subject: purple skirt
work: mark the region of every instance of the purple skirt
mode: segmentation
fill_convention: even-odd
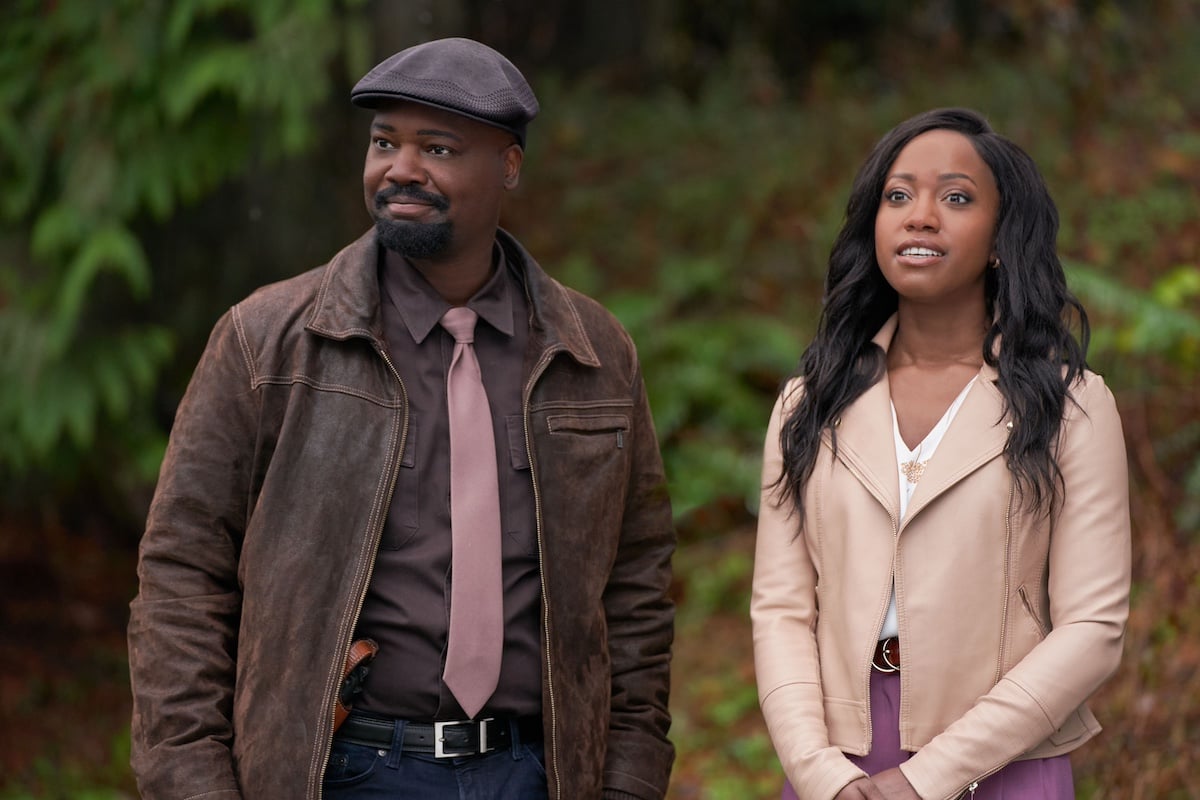
[[[972,800],[1074,800],[1073,777],[1068,755],[1056,757],[1012,762],[979,783]],[[910,758],[912,753],[901,750],[899,733],[900,673],[881,673],[872,669],[870,688],[871,717],[873,733],[872,749],[865,757],[847,756],[851,761],[870,776],[899,765]],[[785,781],[781,800],[799,800],[798,795],[791,785]]]

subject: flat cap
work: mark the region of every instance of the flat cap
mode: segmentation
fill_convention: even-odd
[[[413,46],[395,54],[379,64],[359,80],[351,92],[351,102],[358,107],[375,108],[384,102],[400,100],[416,102],[450,111],[512,132],[524,148],[526,127],[539,111],[539,105],[533,91],[520,71],[504,56],[482,43],[464,38],[445,38]]]

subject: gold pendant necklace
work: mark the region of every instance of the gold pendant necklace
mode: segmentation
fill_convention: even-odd
[[[922,477],[929,459],[921,460],[921,456],[923,452],[925,442],[923,439],[917,449],[912,455],[912,459],[901,463],[900,468],[909,483],[914,484],[918,483]]]
[[[908,482],[915,484],[921,479],[929,460],[921,461],[913,460],[901,463],[900,467]]]

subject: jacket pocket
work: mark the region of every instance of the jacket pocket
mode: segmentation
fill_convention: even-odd
[[[615,400],[559,401],[532,408],[530,422],[534,446],[533,468],[539,477],[542,506],[547,524],[555,527],[565,546],[606,547],[612,543],[595,536],[594,531],[619,530],[629,483],[634,437],[643,435],[643,430],[633,428],[634,413],[631,401]],[[612,554],[596,552],[596,557],[608,559]]]
[[[591,490],[610,501],[621,496],[616,493],[618,484],[623,484],[627,476],[630,451],[626,449],[626,439],[631,429],[631,415],[616,412],[609,406],[604,408],[571,410],[567,412],[556,410],[547,415],[546,424],[549,431],[548,444],[556,455],[557,475],[566,478],[565,473],[571,473],[567,483],[576,484],[586,482]],[[571,491],[582,492],[582,486],[576,485]]]
[[[1023,607],[1027,615],[1033,623],[1037,630],[1039,640],[1045,638],[1048,632],[1048,627],[1042,620],[1030,597],[1025,585],[1018,587],[1018,593],[1021,599]]]
[[[630,428],[630,417],[626,414],[612,414],[560,413],[548,415],[547,423],[550,433],[556,435],[568,435],[594,437],[611,437],[614,445],[619,449],[624,447],[624,439]]]
[[[536,519],[532,507],[522,503],[511,502],[502,504],[505,557],[516,554],[533,559],[537,558]],[[513,472],[507,476],[502,476],[502,496],[505,489],[512,492],[528,491],[530,464],[525,437],[524,419],[522,414],[508,415],[505,420],[508,448],[509,463]],[[513,477],[517,475],[521,476],[518,481]]]
[[[418,427],[415,421],[410,418],[404,450],[401,456],[399,469],[380,546],[384,550],[396,550],[408,543],[415,535],[419,527],[420,495],[420,469],[416,459],[416,449],[418,438]]]

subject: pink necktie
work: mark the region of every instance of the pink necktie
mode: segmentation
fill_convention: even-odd
[[[503,603],[501,579],[501,531],[496,453],[490,408],[472,342],[477,314],[463,306],[446,311],[440,323],[457,341],[447,376],[448,415],[450,432],[452,563],[449,637],[443,679],[469,718],[474,718],[493,693],[498,683],[503,641]]]

